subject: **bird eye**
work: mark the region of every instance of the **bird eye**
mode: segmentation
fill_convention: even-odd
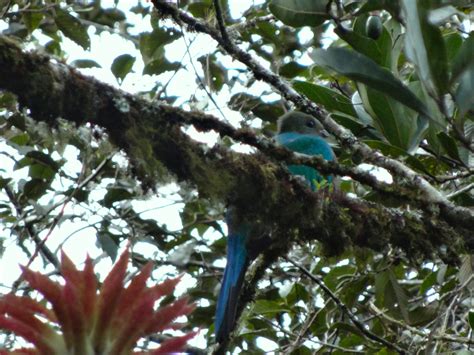
[[[306,126],[310,128],[314,128],[316,126],[316,122],[313,120],[309,120],[306,122]]]

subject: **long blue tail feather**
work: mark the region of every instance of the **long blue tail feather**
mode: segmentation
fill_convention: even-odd
[[[229,334],[233,329],[235,321],[240,291],[243,283],[245,273],[249,264],[249,260],[246,245],[248,234],[247,228],[238,228],[233,232],[229,226],[229,232],[227,244],[227,262],[217,304],[215,327],[216,341],[221,342],[228,337]]]

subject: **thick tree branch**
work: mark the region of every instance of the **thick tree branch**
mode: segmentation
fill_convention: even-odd
[[[274,231],[276,248],[287,249],[292,243],[316,239],[322,242],[329,254],[339,253],[351,244],[369,247],[377,251],[385,250],[389,244],[403,249],[409,258],[425,258],[437,254],[448,262],[455,262],[460,252],[474,250],[472,230],[461,224],[453,226],[440,219],[439,209],[434,208],[423,211],[400,211],[337,194],[311,193],[296,179],[292,178],[284,167],[272,163],[267,156],[238,154],[218,146],[212,148],[194,141],[181,131],[181,124],[195,124],[199,129],[220,124],[219,133],[243,137],[271,156],[285,156],[285,151],[245,130],[234,130],[210,116],[149,102],[87,77],[61,63],[55,64],[46,56],[23,52],[13,41],[0,36],[0,87],[17,94],[20,105],[30,108],[33,119],[46,121],[54,125],[58,116],[81,125],[88,122],[105,128],[111,140],[129,156],[139,178],[151,187],[158,180],[167,180],[170,172],[179,180],[193,182],[203,196],[224,200],[232,203],[244,214],[244,218],[258,219]],[[325,171],[325,162],[313,162],[321,171]],[[340,167],[328,165],[327,169],[345,169]]]
[[[219,43],[225,51],[248,67],[252,72],[256,79],[264,81],[279,91],[287,100],[291,101],[303,111],[318,118],[329,131],[337,137],[343,147],[349,150],[366,162],[386,169],[399,179],[405,185],[407,190],[414,189],[418,195],[422,196],[425,201],[436,204],[440,207],[442,214],[452,223],[463,223],[466,228],[473,228],[474,213],[470,210],[457,206],[450,201],[421,176],[397,160],[386,157],[359,141],[352,133],[336,123],[327,113],[305,97],[296,92],[286,81],[276,74],[265,68],[246,51],[240,48],[231,41],[227,35],[222,36],[222,32],[226,33],[219,23],[221,31],[210,26],[206,23],[189,15],[172,4],[164,1],[152,0],[155,7],[165,16],[171,16],[176,22],[185,24],[194,31],[207,34]]]

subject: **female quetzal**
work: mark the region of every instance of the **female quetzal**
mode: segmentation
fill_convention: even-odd
[[[252,223],[240,221],[230,207],[226,215],[226,221],[228,228],[227,251],[227,262],[217,304],[215,324],[216,341],[221,342],[228,337],[234,326],[239,296],[245,273],[250,263],[258,254],[249,246],[249,237],[254,230]],[[293,151],[309,155],[320,155],[325,159],[330,161],[336,159],[333,150],[323,137],[327,137],[327,133],[322,126],[314,117],[297,111],[293,111],[281,116],[278,121],[278,133],[275,138],[276,142]],[[323,177],[313,168],[302,165],[289,165],[288,168],[291,173],[303,177],[314,192],[325,181],[332,184],[332,176]]]

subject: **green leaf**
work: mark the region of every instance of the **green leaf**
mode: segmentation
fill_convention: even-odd
[[[450,136],[444,132],[438,132],[437,137],[447,154],[452,158],[459,161],[462,161],[459,154],[458,148],[454,139]]]
[[[458,76],[468,68],[474,66],[474,32],[471,32],[468,38],[462,43],[461,47],[453,60],[452,67],[452,80],[457,80]]]
[[[181,64],[177,62],[170,63],[165,57],[165,53],[164,46],[172,42],[181,36],[180,32],[174,29],[162,28],[155,28],[153,32],[149,33],[143,33],[140,37],[140,42],[139,46],[145,66],[143,70],[143,75],[158,75],[167,71],[175,71],[181,68]]]
[[[421,172],[426,173],[433,175],[438,175],[445,174],[449,171],[450,167],[445,163],[441,161],[437,158],[432,156],[419,155],[415,158],[414,156],[409,156],[407,159],[407,163],[413,168]]]
[[[315,321],[311,323],[310,329],[312,334],[316,335],[316,336],[325,334],[326,333],[328,329],[328,325],[327,318],[328,312],[326,308],[322,308],[315,314],[317,314],[314,320]]]
[[[96,61],[88,59],[79,59],[72,62],[71,61],[71,66],[73,66],[77,68],[101,68],[101,67]]]
[[[290,308],[283,304],[274,301],[262,300],[257,300],[254,305],[252,309],[254,313],[259,314],[274,315],[283,312],[291,312],[291,308]]]
[[[355,267],[351,265],[342,265],[344,266],[339,266],[332,268],[330,272],[324,277],[324,282],[329,289],[335,291],[340,284],[346,281],[350,280],[356,271]]]
[[[187,9],[194,17],[203,18],[209,18],[210,14],[213,14],[213,6],[211,1],[194,1],[188,5]]]
[[[408,298],[405,291],[399,283],[392,268],[379,273],[375,277],[375,284],[376,306],[383,308],[387,308],[395,314],[399,313],[407,323],[409,322],[408,303]]]
[[[47,166],[40,164],[31,164],[29,168],[29,176],[32,178],[45,180],[46,181],[52,181],[56,173],[54,170]]]
[[[216,59],[215,55],[206,55],[198,58],[198,60],[201,64],[203,69],[204,75],[204,84],[209,87],[213,91],[220,91],[225,83],[227,82],[227,71],[225,67],[220,63]]]
[[[455,33],[450,33],[444,36],[448,60],[448,63],[450,63],[451,69],[451,80],[453,80],[455,75],[453,73],[454,62],[459,53],[459,51],[463,44],[463,38],[459,33],[453,32]]]
[[[432,272],[426,277],[425,277],[422,283],[418,292],[419,295],[423,295],[437,283],[437,274],[436,272]]]
[[[31,33],[36,29],[38,28],[41,22],[44,17],[44,14],[40,11],[34,11],[36,9],[31,7],[27,10],[34,10],[30,11],[22,12],[22,18],[25,25],[29,32]]]
[[[348,307],[352,307],[357,301],[361,294],[367,289],[369,284],[371,283],[372,279],[367,276],[363,276],[353,279],[349,280],[344,286],[344,287],[341,291],[341,299]]]
[[[17,101],[16,96],[9,92],[1,92],[0,95],[0,108],[5,108],[10,111],[15,111],[15,107],[17,103]],[[23,115],[15,114],[11,116],[10,116],[9,120],[10,122],[12,120],[12,116],[16,116],[15,118],[19,116],[23,121],[24,123],[24,118],[21,116]],[[24,127],[24,124],[21,126]]]
[[[341,347],[349,348],[353,348],[364,344],[365,343],[364,338],[365,337],[354,334],[348,333],[344,334],[343,332],[343,334],[340,341],[338,345]],[[324,353],[328,353],[336,355],[343,355],[346,353],[341,351],[336,350],[334,351],[328,344],[327,346],[327,351]],[[388,354],[391,355],[395,355],[393,354]],[[321,349],[324,349],[324,345],[323,348]]]
[[[311,299],[311,294],[309,294],[308,290],[301,284],[297,282],[295,282],[292,287],[290,291],[286,297],[286,303],[290,305],[295,304],[300,301],[307,302]]]
[[[72,196],[76,201],[81,202],[86,202],[89,196],[89,191],[82,189],[71,188],[64,192],[65,197],[66,196]]]
[[[410,321],[409,325],[416,327],[418,327],[426,325],[430,322],[434,320],[438,314],[439,308],[435,305],[424,305],[414,308],[416,309],[410,309]]]
[[[460,284],[465,284],[470,278],[473,273],[474,275],[474,257],[471,255],[466,255],[462,257],[462,263],[457,274],[457,277]],[[471,291],[472,291],[474,287],[474,283],[472,280],[465,286]]]
[[[61,9],[57,8],[56,11],[55,21],[58,27],[64,35],[86,50],[90,47],[90,39],[86,29],[78,19],[71,15],[67,12]]]
[[[121,188],[109,188],[103,199],[103,205],[108,208],[112,207],[113,203],[116,202],[124,200],[129,199],[133,196],[128,190]]]
[[[271,122],[275,122],[284,112],[280,101],[269,102],[265,102],[259,97],[254,96],[247,93],[238,93],[232,96],[228,104],[231,109],[239,112],[246,113],[252,112],[256,116],[264,121]]]
[[[115,262],[118,252],[119,244],[119,238],[118,238],[109,232],[105,231],[102,231],[97,233],[97,239],[100,246],[107,254],[111,259],[113,261],[111,262]]]
[[[351,99],[355,112],[356,110],[358,120],[363,124],[367,126],[372,126],[374,125],[374,121],[368,112],[364,109],[362,98],[359,92],[360,91],[355,91],[352,96]],[[364,90],[364,95],[365,95],[365,91]],[[365,96],[364,97],[365,100]]]
[[[321,25],[326,20],[330,18],[327,11],[327,8],[329,1],[325,0],[272,0],[269,6],[270,11],[277,18],[287,25],[294,27],[310,26],[315,27]]]
[[[356,118],[349,116],[341,114],[334,114],[334,113],[330,115],[336,122],[352,131],[353,134],[359,137],[364,136],[374,139],[380,139],[378,132],[371,127],[363,123]]]
[[[468,321],[471,328],[472,329],[474,329],[474,311],[469,311],[468,317]]]
[[[26,133],[23,133],[19,134],[10,138],[9,141],[20,146],[23,146],[29,143],[30,139],[29,135]]]
[[[63,54],[59,41],[55,40],[50,40],[52,41],[47,42],[44,47],[47,53],[51,54],[58,57],[61,57]]]
[[[38,151],[31,151],[26,154],[25,157],[29,158],[33,161],[37,162],[41,164],[50,167],[53,171],[57,172],[59,168],[59,164],[49,155]]]
[[[368,145],[370,147],[374,149],[377,149],[385,155],[390,156],[396,158],[402,156],[406,156],[407,154],[405,150],[395,146],[386,143],[382,141],[372,140],[364,140],[364,143]]]
[[[12,179],[10,178],[6,178],[0,177],[0,189],[2,189],[9,184],[9,183]]]
[[[441,285],[445,282],[447,274],[448,268],[449,267],[445,264],[441,264],[437,272],[437,278],[436,276],[437,283]]]
[[[389,96],[414,110],[430,118],[428,110],[424,104],[419,100],[417,96],[388,70],[379,66],[371,59],[359,53],[343,48],[328,48],[327,50],[321,49],[315,49],[313,53],[313,58],[316,64],[327,67],[351,79],[365,84]]]
[[[389,282],[389,275],[387,271],[383,271],[385,272],[380,272],[375,275],[375,284],[374,282],[375,290],[375,304],[380,308],[384,307],[386,289]]]
[[[405,322],[409,323],[410,321],[408,309],[408,297],[403,287],[399,283],[394,273],[391,269],[389,272],[389,276],[392,290],[391,294],[396,302],[396,305],[400,311],[402,315]],[[394,307],[395,303],[392,303],[390,306]]]
[[[33,179],[29,181],[23,186],[23,193],[28,199],[32,199],[34,200],[38,199],[46,193],[46,191],[50,185],[50,182],[45,181],[42,179]]]
[[[459,116],[461,117],[465,115],[469,110],[474,110],[474,65],[471,65],[468,69],[463,72],[459,79],[459,84],[455,94],[455,100],[458,106],[459,110]]]
[[[409,110],[398,102],[378,91],[366,87],[362,85],[358,85],[364,107],[371,115],[374,120],[374,124],[382,134],[391,144],[408,151],[413,151],[418,145],[423,137],[423,134],[427,127],[427,122],[415,112]]]
[[[166,58],[162,57],[164,58],[157,59],[146,64],[143,70],[142,74],[145,75],[158,75],[167,71],[175,71],[181,68],[181,64],[178,62],[169,62]]]
[[[294,81],[293,86],[299,93],[303,94],[309,98],[313,102],[324,106],[328,111],[334,112],[341,112],[354,117],[358,117],[353,107],[351,100],[345,96],[335,91],[323,86],[314,84],[304,81]]]
[[[131,7],[130,10],[131,12],[137,14],[142,15],[142,18],[150,12],[150,8],[148,7],[144,7],[142,3],[141,2],[137,2],[135,6]]]
[[[284,77],[289,78],[293,78],[297,76],[306,76],[308,71],[308,67],[300,64],[294,61],[292,61],[288,63],[281,66],[279,70],[279,74]]]
[[[455,204],[466,207],[473,208],[474,208],[474,196],[468,192],[464,192],[462,193],[457,195],[451,198],[450,198]]]
[[[448,71],[446,47],[439,28],[431,24],[428,20],[428,14],[427,1],[402,0],[402,4],[405,16],[407,29],[405,39],[405,47],[408,58],[415,64],[418,75],[429,92],[440,96],[448,91]]]
[[[100,13],[95,16],[94,21],[95,22],[99,24],[113,28],[116,23],[119,22],[126,20],[126,17],[124,13],[120,10],[116,8],[107,8],[105,9],[100,9]]]
[[[458,284],[457,279],[453,278],[451,278],[451,279],[443,284],[439,290],[440,295],[443,295],[451,292]]]
[[[378,64],[383,65],[380,60],[381,58],[381,53],[376,43],[376,41],[370,38],[362,36],[359,34],[351,30],[349,30],[339,25],[334,31],[337,35],[348,43],[353,48],[357,51],[365,55],[373,60]]]
[[[143,33],[140,35],[139,48],[143,58],[144,63],[147,64],[157,59],[160,59],[164,57],[164,46],[181,37],[181,33],[175,29],[159,28],[150,33]]]
[[[111,70],[112,72],[119,82],[123,81],[123,80],[128,74],[131,70],[136,59],[136,58],[128,54],[124,54],[115,58],[111,66]]]
[[[377,40],[368,37],[366,33],[366,22],[368,17],[366,15],[360,16],[354,21],[353,30],[347,29],[340,25],[335,28],[334,32],[339,35],[339,37],[345,41],[354,49],[358,52],[370,58],[380,65],[389,68],[391,67],[393,51],[395,51],[391,36],[388,30],[382,25],[381,30],[380,28],[381,34]],[[396,35],[391,28],[392,36]],[[391,21],[387,23],[391,26]]]

